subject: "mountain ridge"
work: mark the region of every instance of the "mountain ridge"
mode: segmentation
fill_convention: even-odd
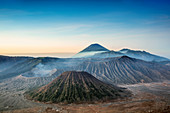
[[[170,59],[156,55],[150,53],[145,51],[137,50],[126,49],[128,48],[124,49],[122,49],[118,51],[112,51],[114,50],[98,53],[97,53],[89,57],[103,58],[112,57],[127,56],[134,58],[139,59],[146,61],[154,61],[158,62],[165,61],[170,61]]]
[[[133,58],[140,59],[146,61],[154,61],[158,62],[165,61],[170,61],[170,59],[160,56],[152,54],[143,50],[144,51],[138,50],[134,50],[126,48],[124,48],[118,51],[110,50],[104,47],[103,46],[96,43],[97,44],[92,44],[87,47],[73,56],[73,58],[106,58],[111,57],[128,56]]]
[[[131,84],[140,83],[142,79],[147,83],[152,82],[160,82],[164,80],[169,80],[170,70],[169,65],[165,65],[169,63],[167,62],[163,62],[159,63],[155,62],[149,62],[129,57],[125,56],[121,56],[119,57],[97,58],[78,58],[62,59],[38,58],[30,59],[21,63],[19,63],[9,68],[4,71],[0,72],[0,77],[2,81],[2,79],[11,78],[20,75],[20,74],[26,77],[47,77],[52,78],[57,76],[63,72],[66,71],[76,70],[77,71],[85,71],[93,75],[97,78],[103,81],[104,81],[117,84]]]

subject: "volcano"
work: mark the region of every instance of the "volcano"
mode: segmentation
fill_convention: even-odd
[[[95,43],[96,44],[92,44],[87,47],[72,57],[77,57],[75,58],[80,57],[88,57],[92,56],[97,53],[107,52],[111,51],[109,50],[108,49],[104,47],[99,44]]]
[[[82,102],[101,101],[105,101],[107,100],[120,98],[129,96],[130,94],[130,92],[125,89],[114,86],[110,84],[107,84],[97,79],[89,73],[81,71],[68,71],[63,73],[51,82],[48,84],[40,88],[33,91],[27,92],[29,95],[31,99],[44,102],[48,102],[57,103],[61,102],[66,103]]]
[[[98,51],[111,51],[107,49],[106,48],[96,43],[94,44],[92,44],[86,48],[81,51],[80,52],[80,53],[83,52]]]

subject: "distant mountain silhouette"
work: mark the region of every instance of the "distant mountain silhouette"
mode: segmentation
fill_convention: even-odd
[[[107,84],[97,79],[93,76],[90,74],[86,72],[74,71],[68,71],[63,73],[51,82],[45,86],[33,91],[27,92],[28,95],[30,95],[30,98],[36,100],[46,102],[55,102],[53,103],[64,102],[68,103],[77,102],[83,102],[100,101],[104,101],[106,100],[120,98],[129,96],[130,94],[131,93],[126,90],[109,84]]]
[[[119,50],[120,51],[109,50],[102,46],[98,44],[91,44],[91,45],[81,51],[72,57],[75,58],[106,58],[113,57],[128,56],[134,58],[143,60],[148,61],[153,61],[157,62],[166,61],[170,61],[170,59],[156,55],[150,53],[145,51],[136,50],[132,50],[127,48]]]
[[[149,52],[137,50],[123,49],[119,51],[108,51],[99,53],[95,53],[95,54],[89,57],[94,58],[105,58],[114,57],[125,56],[125,55],[133,58],[140,59],[146,61],[154,61],[158,62],[163,61],[170,61],[168,58],[163,57],[149,53]]]
[[[118,52],[120,52],[127,56],[134,58],[135,58],[147,61],[157,61],[158,62],[162,61],[166,61],[170,60],[167,58],[152,54],[148,52],[144,51],[136,50],[127,49],[123,49]]]
[[[79,52],[82,53],[80,52],[85,52],[98,51],[111,51],[102,46],[96,43],[94,44],[92,44],[86,48]]]
[[[96,43],[94,44],[92,44],[81,51],[73,56],[73,58],[79,58],[84,57],[88,57],[92,56],[97,53],[99,53],[111,51],[106,48]]]

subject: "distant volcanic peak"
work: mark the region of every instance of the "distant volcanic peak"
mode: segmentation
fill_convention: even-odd
[[[98,53],[101,53],[111,51],[106,48],[98,44],[92,44],[86,48],[75,55],[74,54],[73,58],[88,58]]]
[[[119,60],[128,61],[129,60],[134,61],[135,59],[125,55],[123,57],[122,55],[119,59]]]
[[[83,50],[79,52],[85,52],[98,51],[111,51],[106,48],[96,43],[94,44],[92,44]]]
[[[150,53],[143,50],[133,50],[126,48],[124,48],[119,51],[119,52],[123,53],[132,52],[141,52],[145,53],[150,54]]]
[[[132,58],[125,55],[123,56],[122,56],[119,58],[126,59],[124,58],[128,59],[132,59]]]
[[[121,97],[128,96],[129,94],[130,93],[121,88],[116,87],[112,85],[110,85],[100,81],[90,74],[86,72],[78,71],[68,71],[63,73],[55,79],[50,83],[45,86],[41,87],[37,92],[37,90],[31,91],[28,93],[32,99],[45,102],[49,102],[50,101],[54,103],[63,102],[69,103],[78,102],[86,102],[95,101],[102,100],[100,101],[106,100],[113,99]]]
[[[127,51],[131,49],[125,48],[124,48],[119,51]]]
[[[129,51],[131,49],[126,48],[124,48],[120,50],[117,52],[124,53],[125,53]]]

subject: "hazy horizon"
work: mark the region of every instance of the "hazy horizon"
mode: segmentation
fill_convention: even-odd
[[[85,47],[80,49],[79,51],[75,52],[55,52],[41,53],[6,53],[0,54],[0,55],[9,56],[22,56],[37,57],[51,57],[66,58],[70,58],[74,56],[76,54],[84,49],[90,45],[88,45]],[[150,53],[156,55],[163,57],[169,58],[170,60],[170,57],[166,56],[165,56],[158,54],[148,51],[140,49],[136,49],[124,47],[119,49],[114,50],[106,47],[108,49],[112,51],[113,50],[114,51],[118,51],[122,49],[129,49],[139,51],[137,50],[141,51],[145,51]]]
[[[1,54],[5,56],[5,55],[8,56],[23,56],[36,57],[56,57],[63,58],[67,58],[71,57],[77,53],[5,53],[7,54]]]
[[[98,43],[107,48],[111,50],[118,50],[124,48],[128,48],[138,50],[144,50],[151,53],[161,56],[165,57],[170,58],[170,48],[169,44],[170,40],[170,6],[169,8],[170,1],[166,0],[136,0],[138,1],[130,0],[78,0],[80,1],[72,0],[26,0],[0,0],[0,55],[24,55],[25,53],[30,54],[34,53],[35,54],[46,53],[41,55],[43,56],[50,53],[54,54],[57,53],[76,53],[93,43]],[[62,57],[67,57],[71,55],[67,54]]]

